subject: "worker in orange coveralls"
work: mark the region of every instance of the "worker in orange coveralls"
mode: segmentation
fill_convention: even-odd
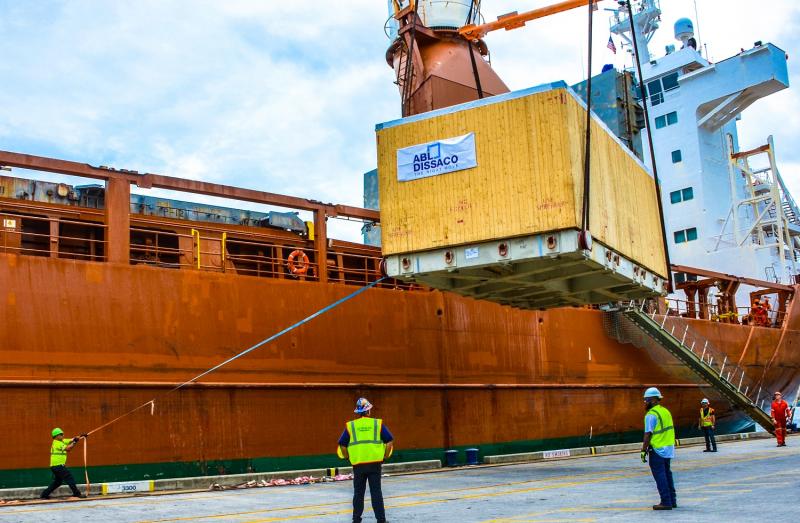
[[[771,414],[772,420],[775,426],[775,433],[777,440],[777,446],[782,447],[786,446],[785,440],[786,432],[786,428],[789,410],[789,405],[782,397],[781,392],[774,392],[774,400],[771,405]]]
[[[756,326],[767,326],[768,319],[767,312],[760,300],[756,299],[751,309],[751,316],[753,320],[753,324]]]
[[[764,318],[764,326],[771,327],[772,325],[771,316],[770,318],[771,306],[769,300],[769,298],[765,296],[762,301],[762,306],[764,310],[763,314]]]

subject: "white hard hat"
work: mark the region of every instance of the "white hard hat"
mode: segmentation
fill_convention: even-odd
[[[646,390],[644,394],[644,398],[661,398],[663,397],[658,389],[654,387],[651,387]]]
[[[709,402],[709,400],[705,398],[703,399],[702,399],[700,403],[703,404],[708,404]]]
[[[357,400],[356,405],[354,412],[359,414],[368,412],[374,407],[367,399],[362,397]]]

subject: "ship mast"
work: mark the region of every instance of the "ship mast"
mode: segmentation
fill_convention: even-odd
[[[659,0],[630,0],[630,8],[633,12],[633,25],[635,33],[631,31],[630,14],[626,3],[621,2],[619,9],[613,10],[610,29],[612,33],[621,37],[632,51],[633,41],[635,37],[639,53],[640,63],[646,63],[650,61],[650,56],[648,45],[659,26],[661,12]]]

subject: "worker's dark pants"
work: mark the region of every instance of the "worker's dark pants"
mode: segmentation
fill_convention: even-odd
[[[374,514],[378,522],[385,522],[385,515],[383,499],[381,487],[381,463],[369,463],[371,464],[355,465],[353,468],[354,479],[353,518],[353,522],[360,522],[364,507],[364,499],[367,483],[369,483],[371,501]]]
[[[649,464],[659,492],[661,505],[670,506],[676,505],[676,493],[671,470],[671,458],[663,458],[651,449],[649,453]]]
[[[715,439],[714,430],[711,426],[703,426],[702,429],[704,433],[706,448],[707,450],[711,450],[716,451],[717,447]]]
[[[41,497],[45,498],[49,497],[52,492],[60,486],[65,483],[69,486],[75,496],[79,496],[80,492],[77,487],[74,479],[70,471],[63,465],[52,467],[51,468],[54,478],[50,486],[42,492]]]

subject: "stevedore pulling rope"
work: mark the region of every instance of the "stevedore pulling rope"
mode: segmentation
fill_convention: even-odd
[[[211,368],[134,408],[127,412],[83,434],[70,443],[70,448],[76,444],[78,439],[83,439],[84,443],[83,451],[84,463],[84,470],[86,485],[86,496],[88,496],[90,485],[88,473],[87,440],[88,436],[97,432],[136,412],[150,406],[152,414],[156,401],[216,371],[224,366],[277,339],[289,332],[303,325],[374,287],[388,278],[384,276],[319,310],[290,326],[242,351]],[[54,429],[54,438],[62,433],[56,434]],[[62,483],[58,482],[54,489]],[[76,489],[72,489],[74,494]],[[50,492],[46,492],[48,497]]]

